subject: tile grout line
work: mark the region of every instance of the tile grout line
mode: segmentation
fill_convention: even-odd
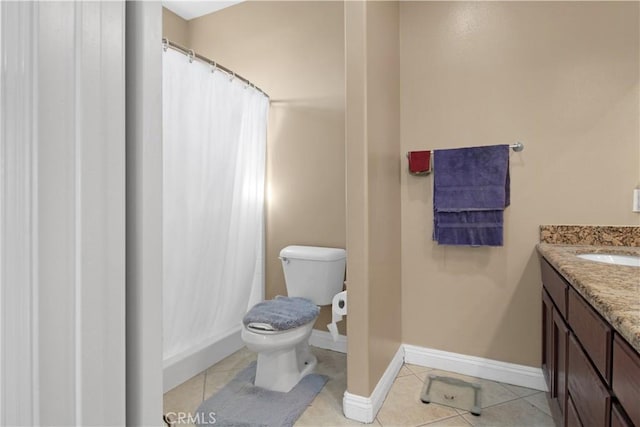
[[[442,418],[435,420],[422,424],[420,424],[414,427],[427,427],[432,424],[458,417],[463,419],[462,420],[468,425],[470,425],[467,420],[463,418],[461,414],[456,414],[458,415],[454,415]]]
[[[494,407],[508,403],[511,403],[518,400],[523,399],[522,397],[517,397],[512,399],[506,400],[501,402],[486,406],[487,407],[481,407],[481,410],[484,411],[485,409],[494,408]]]
[[[553,420],[553,416],[547,413],[543,410],[539,408],[534,404],[529,401],[524,397],[520,398],[536,409],[545,415],[552,418]],[[529,397],[528,395],[527,397]]]
[[[204,402],[205,397],[205,393],[207,380],[207,373],[208,369],[204,371],[203,380],[202,392],[202,396],[201,403]]]

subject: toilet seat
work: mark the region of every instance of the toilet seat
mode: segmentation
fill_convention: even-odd
[[[272,325],[260,323],[249,323],[246,327],[253,332],[257,333],[261,333],[269,335],[281,333],[284,331],[280,331],[272,329]]]
[[[278,296],[272,300],[263,301],[257,304],[247,312],[243,319],[243,323],[246,328],[256,333],[266,333],[281,332],[297,328],[307,324],[317,318],[320,309],[311,301],[305,298],[297,297],[288,297]]]

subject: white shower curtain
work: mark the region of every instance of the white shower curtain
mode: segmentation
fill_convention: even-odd
[[[269,102],[265,95],[220,71],[212,72],[209,66],[198,61],[189,62],[188,56],[169,48],[163,55],[163,252],[163,300],[164,360],[188,354],[239,327],[248,307],[262,298],[264,285],[264,192],[267,114]]]

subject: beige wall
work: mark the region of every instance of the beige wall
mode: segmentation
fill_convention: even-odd
[[[267,298],[286,292],[277,254],[282,247],[293,243],[348,247],[349,317],[348,390],[368,397],[401,342],[539,367],[540,341],[540,284],[535,246],[538,224],[549,223],[640,224],[640,216],[631,212],[631,190],[640,179],[638,3],[479,2],[246,2],[187,23],[186,45],[251,79],[272,96],[268,139]],[[526,151],[511,154],[511,205],[505,212],[505,246],[501,248],[439,247],[432,242],[432,177],[412,177],[406,172],[405,151],[506,143],[524,141]],[[165,22],[165,35],[176,42],[185,32]],[[316,327],[323,330],[330,319],[326,309]]]
[[[185,47],[189,47],[188,32],[188,22],[168,9],[164,8],[162,10],[162,35],[170,40],[170,41],[175,42]]]
[[[397,2],[345,2],[347,99],[346,103],[347,131],[347,225],[349,312],[348,392],[369,397],[401,343],[401,306],[400,177],[399,32],[399,8]]]
[[[188,22],[189,47],[251,80],[271,96],[268,129],[267,150],[266,273],[266,298],[287,294],[278,254],[284,246],[295,244],[346,248],[345,221],[344,38],[343,4],[339,2],[246,2]],[[331,320],[331,307],[324,307],[315,327],[326,332],[326,326]],[[342,334],[346,334],[346,322],[341,322],[338,327]]]
[[[540,282],[535,248],[539,224],[639,224],[639,215],[631,212],[632,188],[637,184],[639,169],[639,65],[638,3],[578,2],[405,2],[400,8],[401,106],[402,151],[521,142],[525,142],[525,151],[511,154],[511,205],[505,212],[505,246],[500,248],[438,247],[432,240],[432,177],[414,177],[402,172],[402,307],[403,341],[412,344],[532,366],[540,366]]]

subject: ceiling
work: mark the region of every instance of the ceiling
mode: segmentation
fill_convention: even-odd
[[[163,0],[162,5],[184,19],[189,20],[208,14],[244,1],[245,0],[231,0],[187,1],[175,0],[171,1],[167,0]]]

